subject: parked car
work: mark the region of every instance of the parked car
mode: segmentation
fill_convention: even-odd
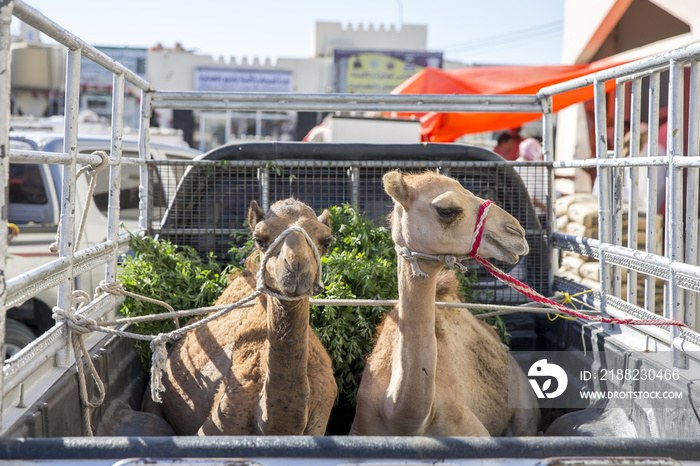
[[[21,233],[9,244],[7,264],[8,279],[55,259],[58,255],[49,251],[49,245],[55,241],[60,211],[59,199],[62,188],[62,167],[57,165],[10,163],[10,176],[8,221],[16,225]],[[9,310],[7,315],[5,357],[13,354],[54,325],[51,311],[57,300],[57,288],[51,288]],[[105,240],[108,206],[109,171],[105,170],[99,175],[87,216],[85,230],[78,248],[85,248]],[[123,165],[120,202],[122,223],[132,231],[136,229],[139,215],[139,167],[135,165]],[[63,153],[63,135],[33,132],[22,133],[11,132],[11,149],[37,150]],[[194,149],[151,142],[150,147],[152,160],[191,160],[202,153]],[[172,178],[176,176],[172,171],[160,170],[154,178],[152,184],[154,196],[161,203],[166,205],[178,180]],[[88,154],[99,150],[109,152],[111,145],[109,137],[91,135],[78,138],[78,152]],[[91,274],[81,275],[76,286],[86,290],[93,290],[103,278],[96,268]],[[138,143],[134,140],[123,140],[122,157],[138,158]],[[77,181],[76,191],[80,209],[88,191],[88,178],[82,175]],[[82,212],[75,212],[78,219]]]

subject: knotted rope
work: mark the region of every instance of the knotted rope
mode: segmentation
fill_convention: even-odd
[[[109,157],[105,151],[96,151],[91,154],[101,157],[101,161],[97,166],[87,165],[81,168],[76,175],[76,181],[82,174],[87,173],[90,177],[90,182],[87,195],[84,204],[75,243],[77,245],[80,243],[86,222],[88,211],[97,181],[97,175],[109,165]],[[56,235],[55,242],[49,246],[49,251],[55,253],[59,253],[60,231],[60,223]]]
[[[79,308],[90,301],[89,296],[84,291],[78,290],[72,294],[71,310],[67,311],[57,307],[53,308],[53,318],[58,322],[64,322],[68,330],[68,337],[72,347],[79,379],[80,397],[83,407],[83,420],[85,429],[89,436],[93,435],[91,419],[92,410],[98,407],[105,401],[105,387],[96,370],[84,341],[84,335],[92,331],[96,324],[94,320],[78,314]],[[96,400],[91,401],[87,390],[87,383],[85,373],[86,367],[97,387],[98,393]]]
[[[666,325],[688,327],[683,323],[672,320],[658,320],[627,318],[623,319],[584,314],[566,307],[542,295],[523,283],[507,274],[477,254],[480,244],[489,208],[494,203],[488,199],[482,203],[478,212],[476,225],[472,238],[469,257],[474,259],[488,270],[492,275],[520,293],[534,301],[552,308],[562,313],[589,321],[613,324],[625,324],[639,326],[643,325],[662,326]],[[396,246],[397,252],[407,260],[411,265],[414,276],[423,277],[428,276],[421,271],[417,261],[422,260],[433,262],[438,261],[443,262],[451,268],[457,267],[463,274],[469,270],[462,262],[465,256],[427,254],[409,250],[408,248]]]

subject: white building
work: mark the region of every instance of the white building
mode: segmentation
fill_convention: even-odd
[[[381,26],[344,26],[334,22],[317,22],[310,58],[279,58],[275,64],[265,60],[230,57],[216,58],[176,49],[155,48],[148,51],[147,70],[148,79],[155,88],[162,90],[205,90],[310,93],[354,92],[353,85],[365,92],[383,92],[394,87],[427,64],[442,67],[442,54],[426,51],[427,27],[420,25],[404,25],[399,29]],[[209,148],[234,139],[300,140],[311,128],[321,122],[322,114],[287,112],[211,112],[198,114],[199,148]],[[169,126],[181,127],[183,121],[195,122],[192,114],[162,110],[159,114],[160,123]],[[394,80],[382,83],[368,70],[373,67],[386,67],[396,72]],[[353,70],[364,66],[363,73],[352,74]]]

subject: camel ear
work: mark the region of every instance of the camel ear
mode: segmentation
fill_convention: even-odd
[[[410,190],[403,178],[403,174],[397,170],[395,170],[385,174],[383,177],[383,186],[386,193],[393,198],[394,201],[399,203],[406,208],[408,208],[411,202]]]
[[[265,216],[265,212],[261,208],[255,200],[252,200],[249,207],[248,218],[248,222],[251,230],[255,230],[254,229],[258,222],[262,220]]]
[[[320,216],[317,217],[318,221],[324,224],[330,228],[330,218],[329,220],[330,214],[328,210],[329,209],[325,209]]]

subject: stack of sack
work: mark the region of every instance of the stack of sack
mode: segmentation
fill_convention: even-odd
[[[557,231],[572,235],[598,239],[598,196],[586,193],[576,193],[559,198],[555,205]],[[568,251],[562,251],[558,273],[561,277],[569,279],[581,284],[588,289],[600,290],[600,266],[599,261],[580,254]],[[646,215],[641,211],[638,215],[637,242],[637,249],[645,252],[646,236]],[[656,215],[655,222],[657,235],[655,248],[655,252],[660,255],[663,251],[663,216]],[[644,306],[644,285],[645,275],[637,273],[637,305]],[[625,204],[622,211],[623,231],[622,246],[628,246],[628,210]],[[660,309],[663,301],[663,281],[656,279],[655,294],[656,310]],[[621,267],[621,297],[626,300],[627,294],[627,269]]]

